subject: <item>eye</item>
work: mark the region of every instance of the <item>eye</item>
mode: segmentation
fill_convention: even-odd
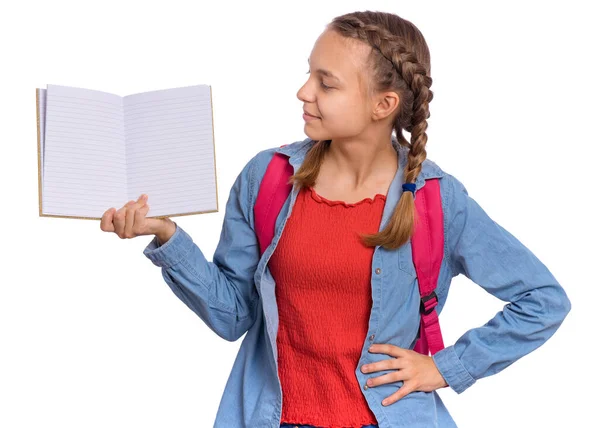
[[[322,85],[323,89],[327,91],[327,90],[332,89],[332,87],[325,85],[322,81],[321,83],[321,87]],[[310,69],[309,71],[305,74],[310,74]]]

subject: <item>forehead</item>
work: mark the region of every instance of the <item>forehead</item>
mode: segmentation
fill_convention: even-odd
[[[361,75],[365,70],[366,61],[370,48],[367,44],[351,38],[344,37],[332,30],[325,30],[318,38],[315,43],[309,59],[310,66],[316,69],[324,69],[331,72],[342,81],[347,82],[358,82]]]

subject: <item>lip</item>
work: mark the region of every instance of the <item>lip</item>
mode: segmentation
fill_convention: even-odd
[[[314,118],[320,118],[309,113],[305,110],[304,109],[304,114],[307,116]]]
[[[316,120],[320,120],[320,118],[314,116],[308,115],[305,112],[302,117],[303,117],[304,121],[308,122]]]

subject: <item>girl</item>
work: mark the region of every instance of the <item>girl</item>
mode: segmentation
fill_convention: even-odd
[[[462,183],[426,157],[427,121],[432,98],[429,51],[421,32],[411,23],[393,14],[365,11],[336,17],[317,40],[308,60],[310,76],[297,94],[303,104],[306,140],[261,151],[245,165],[230,191],[220,241],[210,263],[188,234],[171,219],[148,219],[145,195],[114,213],[111,209],[103,215],[102,230],[114,231],[121,237],[156,234],[143,253],[158,267],[172,291],[218,335],[232,342],[245,335],[231,372],[215,420],[214,427],[456,427],[436,390],[447,386],[459,394],[481,378],[495,374],[543,344],[556,331],[571,308],[568,296],[544,264],[510,233],[493,221],[468,194]],[[420,325],[420,294],[409,242],[416,222],[414,195],[431,178],[438,178],[444,219],[444,252],[437,285],[438,313],[442,311],[452,278],[461,273],[509,304],[483,326],[469,330],[453,344],[430,356],[413,351]],[[293,170],[291,193],[278,216],[272,241],[262,255],[256,235],[253,207],[268,164],[276,153],[286,155]],[[403,130],[410,132],[410,143],[403,137]]]

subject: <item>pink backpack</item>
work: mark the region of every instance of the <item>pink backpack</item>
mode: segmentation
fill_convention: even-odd
[[[426,185],[414,193],[418,219],[422,220],[416,223],[415,232],[411,239],[412,256],[417,275],[421,299],[420,314],[421,318],[419,337],[413,350],[425,355],[434,354],[444,348],[437,312],[434,310],[438,302],[435,290],[443,257],[444,238],[443,229],[443,216],[438,178],[426,179]],[[292,188],[288,181],[293,172],[293,168],[285,154],[275,153],[267,168],[260,185],[256,202],[254,207],[255,227],[262,255],[274,237],[276,220]]]

